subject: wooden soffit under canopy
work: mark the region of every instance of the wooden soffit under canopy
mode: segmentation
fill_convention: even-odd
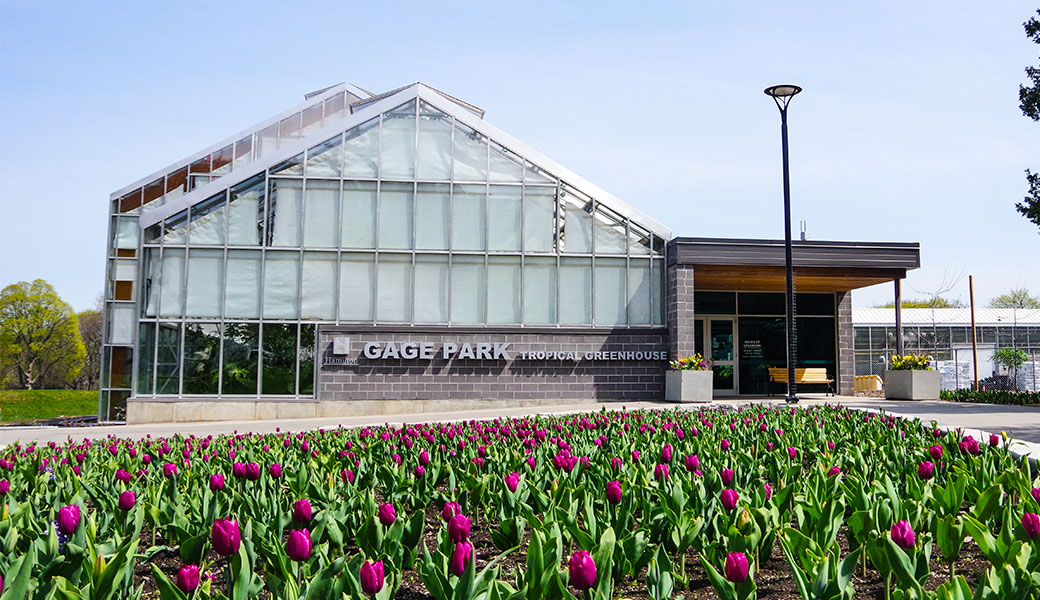
[[[785,267],[761,266],[742,266],[694,265],[694,290],[768,291],[773,292],[781,292],[785,291],[786,271]],[[798,292],[843,292],[905,278],[905,269],[884,269],[800,267],[795,269],[795,287]]]

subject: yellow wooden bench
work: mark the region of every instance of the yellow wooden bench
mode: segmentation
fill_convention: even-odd
[[[819,367],[815,368],[795,368],[795,379],[794,383],[798,385],[807,384],[822,384],[826,385],[829,393],[834,396],[834,380],[828,377],[826,368]],[[788,375],[787,368],[769,368],[770,386],[770,395],[773,395],[773,384],[786,384],[788,381]]]

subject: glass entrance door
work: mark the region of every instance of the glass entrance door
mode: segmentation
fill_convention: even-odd
[[[711,318],[707,320],[706,332],[707,336],[705,347],[710,351],[709,357],[712,361],[713,379],[713,387],[715,395],[731,395],[737,393],[737,378],[734,348],[735,319],[729,318],[725,319]]]

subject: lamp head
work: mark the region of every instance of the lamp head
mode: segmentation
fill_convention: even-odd
[[[772,97],[782,112],[785,112],[788,104],[793,96],[801,92],[802,88],[800,86],[789,84],[782,84],[769,87],[764,90],[764,93]]]

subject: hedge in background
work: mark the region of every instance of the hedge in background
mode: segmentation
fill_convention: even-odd
[[[958,402],[983,403],[1010,405],[1029,405],[1040,404],[1040,393],[1034,392],[1018,392],[998,390],[982,390],[961,389],[957,390],[944,390],[940,392],[941,399]]]

